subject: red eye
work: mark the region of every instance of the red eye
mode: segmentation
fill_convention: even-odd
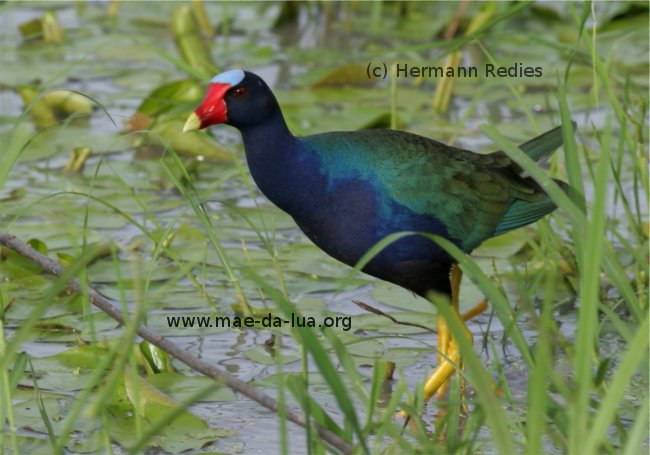
[[[238,87],[233,90],[233,96],[237,98],[241,99],[245,98],[248,94],[248,90],[244,87]]]

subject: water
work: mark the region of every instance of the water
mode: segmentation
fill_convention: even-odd
[[[99,100],[117,123],[116,127],[99,109],[81,129],[44,132],[47,139],[27,147],[0,196],[9,198],[14,189],[27,189],[24,198],[4,203],[2,222],[11,222],[11,231],[26,239],[36,237],[45,241],[52,250],[71,252],[79,245],[88,199],[69,193],[41,199],[55,192],[90,192],[109,201],[154,232],[154,224],[164,227],[180,219],[175,245],[199,282],[204,283],[219,312],[230,314],[235,295],[186,200],[179,196],[157,159],[139,159],[134,146],[120,131],[145,96],[158,85],[185,76],[155,49],[176,55],[166,24],[174,5],[160,2],[155,10],[138,3],[122,4],[116,21],[102,20],[107,3],[90,3],[80,17],[73,4],[58,5],[57,16],[66,29],[67,42],[50,55],[52,47],[22,42],[15,25],[40,16],[43,10],[36,4],[6,7],[0,14],[0,41],[3,69],[0,73],[0,133],[11,131],[24,106],[12,86],[38,79],[47,87],[63,87],[81,91]],[[350,348],[367,341],[354,356],[368,388],[373,359],[397,357],[408,351],[419,353],[400,364],[410,390],[415,388],[437,363],[435,334],[406,332],[387,321],[373,330],[364,325],[366,313],[352,303],[355,298],[391,314],[406,308],[435,315],[430,303],[364,276],[342,292],[336,292],[339,280],[350,271],[311,246],[287,216],[278,212],[260,195],[252,196],[233,167],[201,162],[193,182],[207,207],[227,252],[240,263],[252,263],[279,287],[274,266],[257,234],[240,215],[245,212],[258,228],[275,229],[275,246],[291,300],[308,311],[353,317]],[[360,24],[350,7],[330,4],[301,8],[297,24],[274,31],[266,25],[279,6],[207,4],[210,18],[235,17],[229,37],[217,36],[213,52],[218,65],[223,69],[244,63],[277,89],[290,120],[308,132],[348,128],[359,114],[356,99],[366,99],[389,112],[389,85],[380,83],[374,90],[350,89],[348,97],[335,98],[296,84],[317,65],[334,67],[349,58],[372,58],[391,49],[385,38],[350,30]],[[191,280],[175,269],[163,271],[166,260],[158,257],[149,296],[149,325],[200,358],[218,366],[244,381],[258,383],[261,391],[276,397],[278,387],[264,380],[278,373],[277,364],[264,361],[264,344],[272,333],[267,330],[173,330],[163,324],[168,312],[213,314]],[[398,115],[410,121],[408,129],[444,140],[453,137],[456,146],[483,151],[495,149],[478,128],[488,117],[507,133],[519,138],[522,125],[533,135],[559,123],[557,112],[545,113],[549,104],[546,92],[530,103],[538,123],[535,129],[511,101],[512,93],[501,86],[486,91],[486,98],[474,104],[475,81],[460,81],[449,113],[439,116],[430,112],[431,81],[407,81],[398,89]],[[234,453],[265,453],[280,446],[278,417],[240,396],[235,400],[196,403],[191,410],[214,426],[236,430],[235,436],[222,438],[206,449]],[[467,324],[474,336],[474,347],[490,370],[502,363],[513,400],[525,399],[528,386],[527,367],[497,318],[485,313]],[[139,229],[104,205],[90,204],[91,244],[110,238],[122,244],[121,260],[150,266],[152,246]],[[74,336],[38,336],[21,346],[33,359],[55,355],[75,345]],[[570,345],[575,339],[577,303],[566,289],[559,289],[565,303],[557,306],[554,317]],[[316,365],[310,362],[312,397],[339,423],[343,417],[328,389],[318,378]],[[72,147],[91,146],[95,152],[82,176],[69,176],[60,172]],[[89,268],[90,280],[109,296],[116,299],[115,274],[109,260]],[[612,111],[603,108],[573,113],[581,139],[595,126],[604,126]],[[599,339],[600,354],[615,359],[625,345],[614,330]],[[69,325],[85,327],[79,310],[54,306],[52,316]],[[222,126],[214,131],[216,141],[241,151],[239,135],[231,129]],[[306,452],[304,432],[289,422],[289,446],[292,454]],[[647,220],[647,199],[625,178],[623,190],[630,201],[638,196],[643,218]],[[534,345],[538,336],[535,322],[524,316],[518,322],[529,345]],[[299,356],[299,346],[284,328],[281,340],[285,356]],[[470,307],[482,297],[476,288],[465,279],[463,307]],[[254,284],[244,280],[245,292],[256,308],[271,303],[260,301]],[[120,329],[105,319],[99,335],[112,339]],[[610,217],[622,217],[620,199],[614,204],[613,193],[607,210]],[[403,47],[417,42],[417,30],[403,31]],[[549,55],[543,63],[548,72],[565,66]],[[571,363],[560,356],[556,369],[570,377]],[[505,278],[511,303],[521,299],[509,277]],[[12,335],[22,316],[9,312],[8,333]],[[282,365],[283,371],[300,372],[299,359]],[[629,404],[635,407],[643,395],[632,388]],[[623,216],[619,231],[626,239],[632,236]],[[321,21],[312,8],[326,8],[329,20]],[[496,260],[501,273],[511,270],[508,259]],[[586,178],[587,200],[592,201],[594,190]],[[150,212],[144,211],[131,194],[132,189]],[[432,419],[437,411],[429,405],[426,418]],[[21,428],[21,435],[33,437],[33,432]],[[128,287],[129,302],[136,294]],[[129,271],[142,280],[147,275]],[[135,254],[127,247],[139,244]],[[98,180],[92,176],[99,165]],[[255,26],[256,33],[243,33]],[[492,265],[484,261],[487,272]]]

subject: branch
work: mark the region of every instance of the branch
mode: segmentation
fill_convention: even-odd
[[[144,339],[163,350],[191,368],[219,382],[257,402],[274,413],[278,413],[279,407],[276,400],[215,366],[199,359],[166,338],[159,335],[154,331],[140,324],[137,329],[137,333]],[[6,233],[0,233],[0,243],[40,266],[43,270],[52,275],[61,276],[65,271],[58,263],[37,251],[14,236]],[[88,287],[88,295],[92,304],[123,325],[125,322],[120,309],[105,297],[91,287]],[[334,448],[345,454],[349,454],[352,450],[352,446],[335,434],[313,422],[313,427],[323,439]],[[304,428],[306,427],[304,416],[297,412],[286,409],[285,412],[287,419]],[[68,283],[69,288],[78,294],[82,293],[80,283],[77,278],[72,278]]]
[[[428,332],[433,333],[437,333],[437,331],[432,329],[429,327],[420,324],[403,321],[397,319],[391,315],[384,312],[361,301],[357,300],[352,300],[357,306],[364,310],[387,318],[393,322],[400,325],[409,326],[420,328]]]

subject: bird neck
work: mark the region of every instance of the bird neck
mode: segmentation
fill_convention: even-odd
[[[291,181],[293,169],[300,150],[297,139],[289,130],[279,109],[276,114],[268,118],[265,122],[255,125],[248,125],[239,128],[243,139],[248,166],[255,182],[262,192],[273,202],[282,208],[284,200],[287,196],[287,186]]]
[[[244,143],[247,159],[255,161],[267,161],[271,162],[276,159],[290,148],[295,145],[295,138],[288,128],[280,110],[279,109],[262,123],[242,126],[239,127]]]

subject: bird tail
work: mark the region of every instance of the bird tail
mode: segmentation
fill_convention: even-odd
[[[495,236],[534,222],[554,210],[556,206],[532,178],[522,175],[521,170],[517,165],[514,169],[524,181],[527,186],[536,190],[538,197],[534,199],[514,199],[501,221],[497,226],[493,234]],[[553,153],[563,142],[561,127],[557,127],[519,146],[532,160],[539,161]],[[564,191],[568,191],[568,184],[560,180],[553,179]],[[576,123],[572,122],[575,130]]]
[[[519,148],[525,152],[531,159],[538,161],[552,154],[557,148],[563,144],[563,140],[561,126],[552,129],[520,145]],[[571,122],[575,131],[576,126],[576,122]]]

